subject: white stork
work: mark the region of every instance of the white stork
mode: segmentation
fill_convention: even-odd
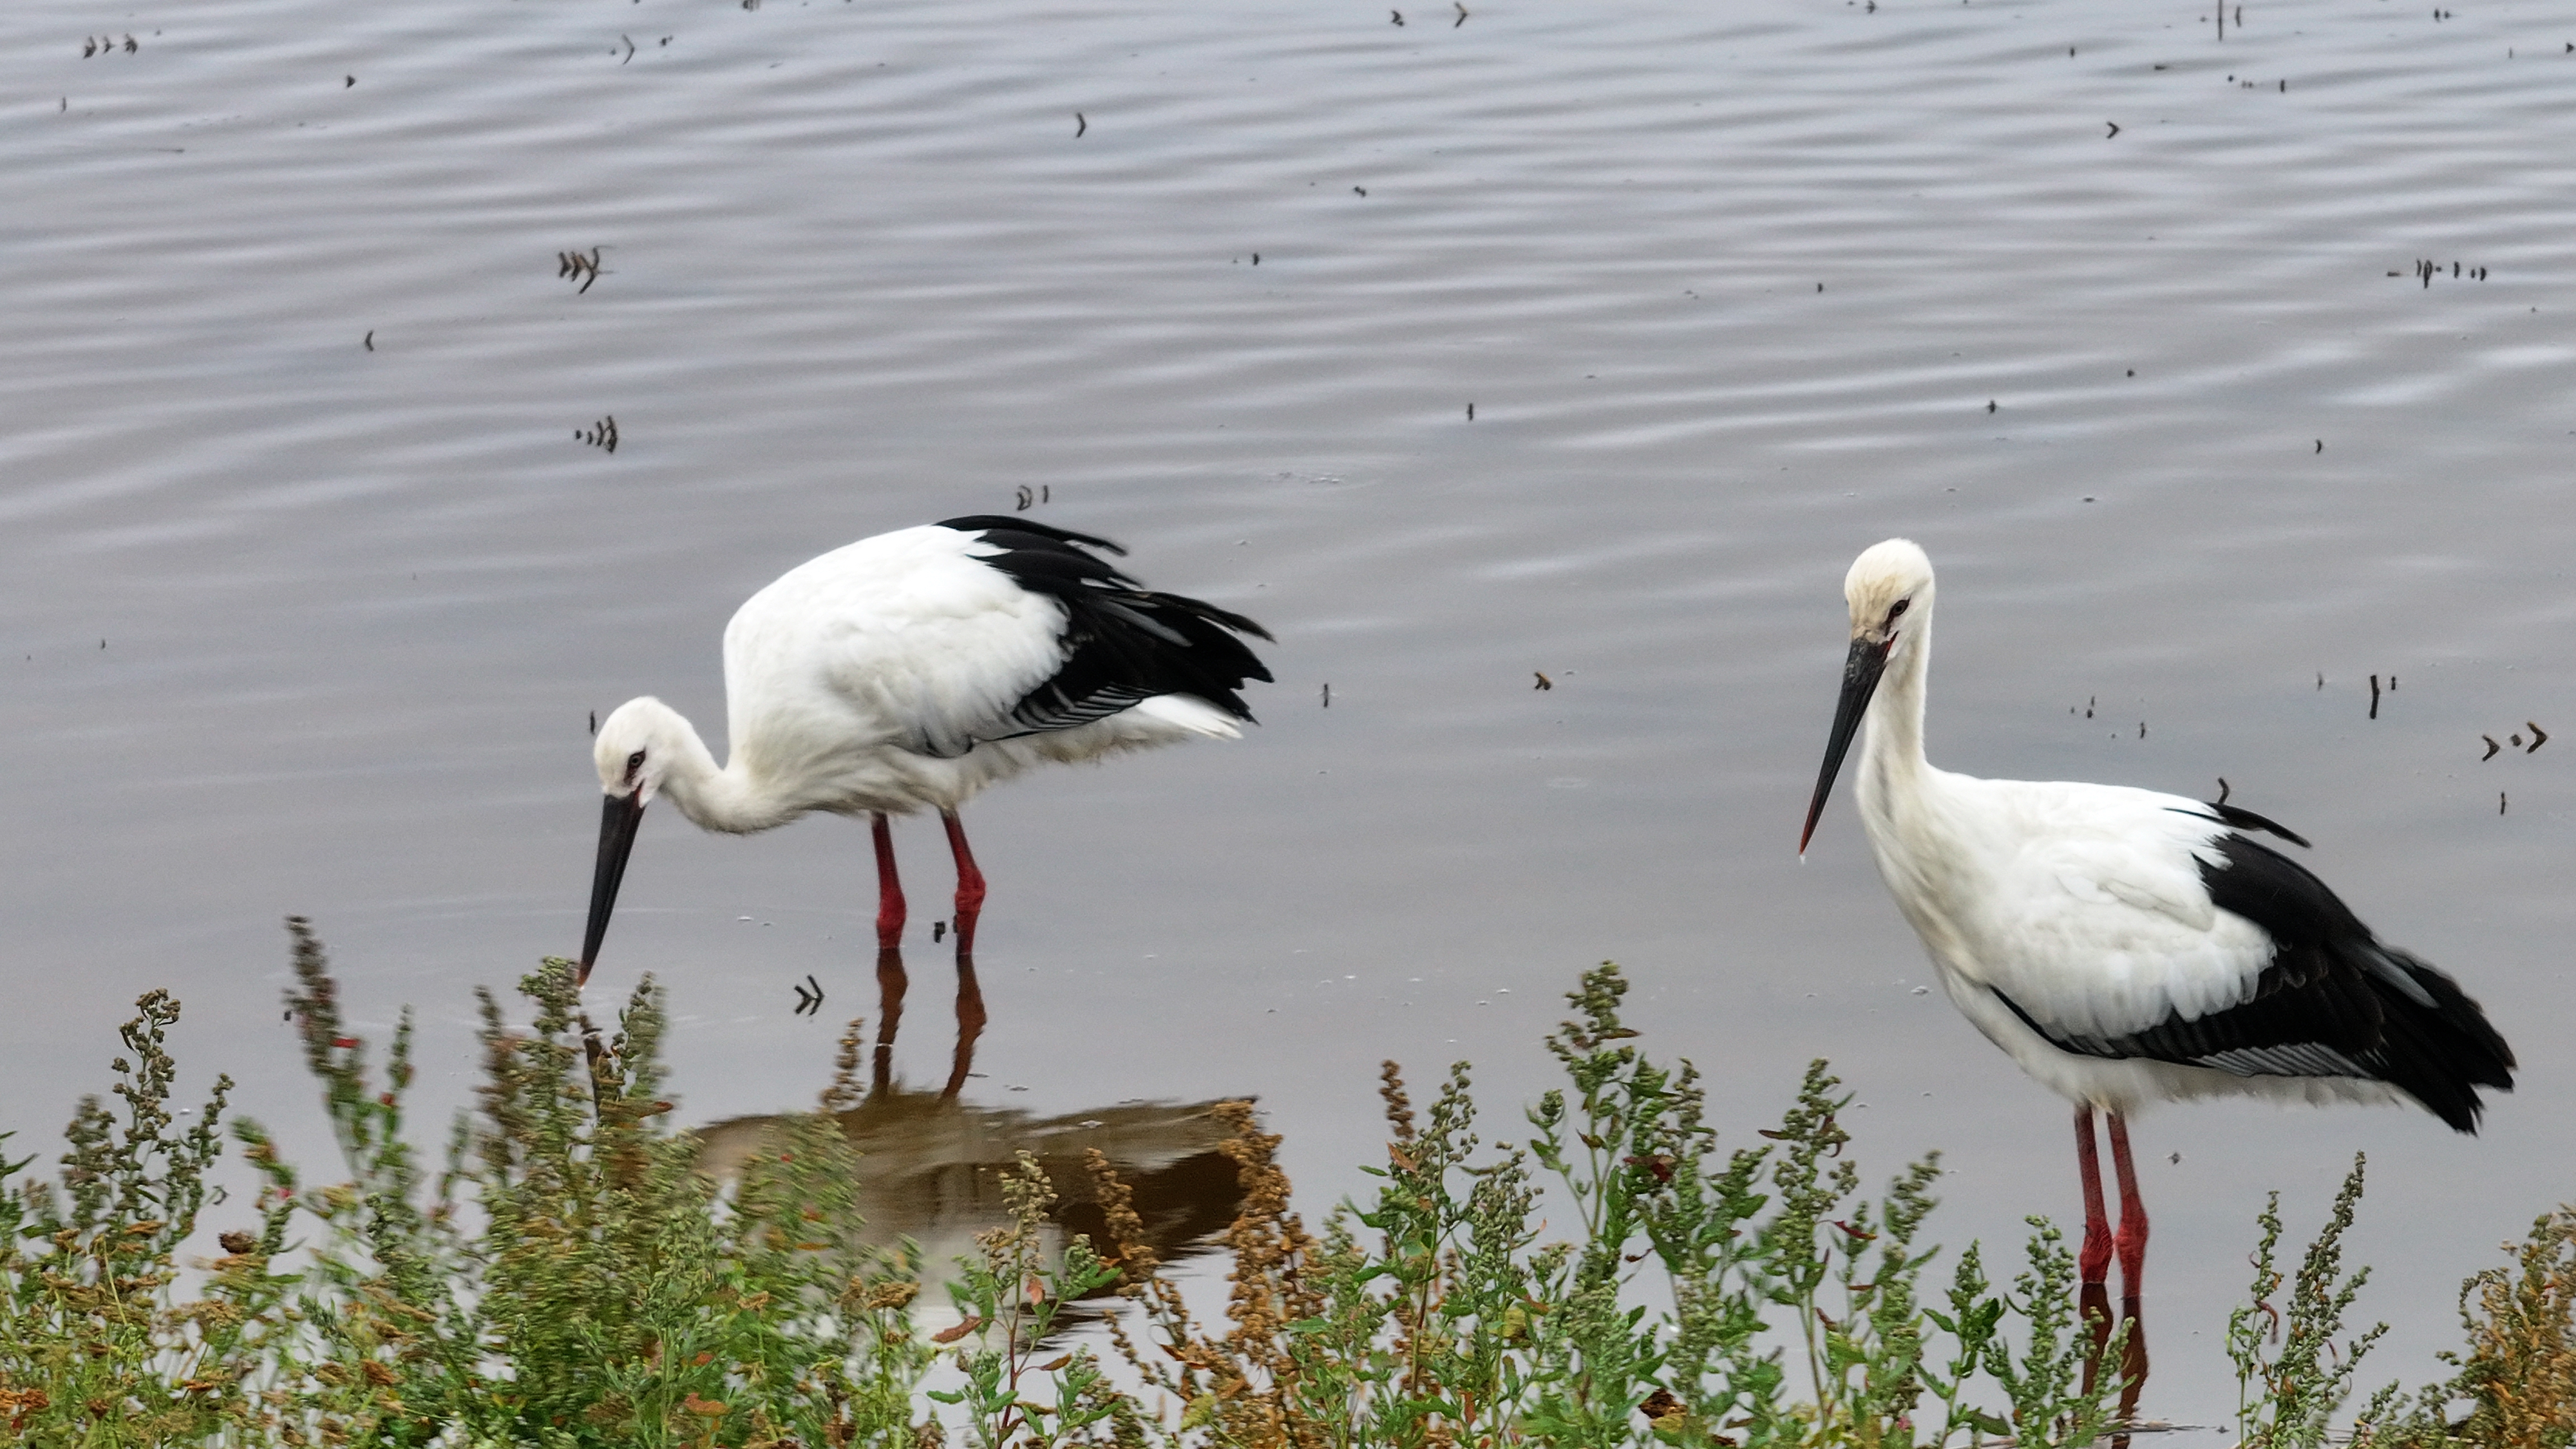
[[[1862,552],[1845,580],[1852,632],[1841,697],[1799,848],[1803,855],[1854,734],[1861,734],[1856,800],[1884,881],[1931,956],[1951,1001],[2039,1083],[2072,1100],[2087,1223],[2079,1260],[2086,1285],[2102,1284],[2114,1246],[2100,1183],[2092,1114],[2105,1111],[2122,1206],[2116,1244],[2127,1298],[2138,1297],[2148,1230],[2126,1133],[2126,1115],[2147,1102],[2235,1093],[2311,1103],[2415,1101],[2461,1133],[2475,1133],[2483,1106],[2477,1087],[2511,1090],[2513,1052],[2449,975],[2382,942],[2313,874],[2253,837],[2265,832],[2304,847],[2301,837],[2245,809],[2116,785],[1976,779],[1931,767],[1922,740],[1935,578],[1927,555],[1900,538]]]
[[[878,869],[880,949],[898,946],[905,918],[887,816],[931,808],[941,815],[956,863],[955,925],[960,962],[968,960],[985,889],[956,812],[968,796],[1044,761],[1070,762],[1198,737],[1236,738],[1250,714],[1237,690],[1271,675],[1237,635],[1271,638],[1253,621],[1194,599],[1148,591],[1088,549],[1126,552],[1108,540],[1008,516],[968,516],[865,538],[794,568],[744,602],[725,630],[724,652],[731,758],[721,767],[689,721],[652,696],[630,699],[599,724],[593,755],[606,797],[580,979],[593,968],[645,806],[664,794],[698,827],[729,833],[761,832],[813,811],[870,816]]]

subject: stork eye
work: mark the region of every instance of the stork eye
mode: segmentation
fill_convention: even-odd
[[[1910,605],[1910,598],[1898,600],[1890,609],[1887,616],[1888,622],[1892,624],[1895,620],[1905,614]]]
[[[646,761],[646,751],[639,749],[629,756],[626,763],[625,777],[629,782],[634,779]]]

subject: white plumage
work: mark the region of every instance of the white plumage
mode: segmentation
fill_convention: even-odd
[[[702,829],[738,833],[766,830],[813,811],[872,816],[880,864],[880,944],[892,946],[904,918],[884,817],[928,808],[942,814],[958,861],[960,950],[968,949],[983,890],[955,812],[975,792],[1045,761],[1069,762],[1198,737],[1235,738],[1250,715],[1236,691],[1247,680],[1271,677],[1235,635],[1269,636],[1253,622],[1195,600],[1145,591],[1087,549],[1124,552],[1105,540],[1008,517],[975,516],[878,535],[827,553],[788,572],[743,603],[723,638],[731,758],[721,766],[689,721],[652,696],[631,700],[601,721],[593,752],[607,803],[581,973],[593,965],[644,806],[663,795]]]
[[[2157,1100],[2237,1093],[2303,1100],[2396,1101],[2394,1089],[2379,1081],[2237,1073],[2218,1067],[2072,1054],[2048,1038],[2106,1041],[2133,1036],[2174,1018],[2195,1021],[2251,1000],[2274,951],[2270,935],[2242,916],[2217,909],[2199,876],[2200,867],[2228,868],[2211,843],[2232,831],[2196,800],[2132,788],[2079,783],[1984,780],[1921,766],[1913,811],[1894,804],[1890,779],[1871,767],[1867,740],[1857,795],[1881,868],[1902,911],[1926,944],[1953,1004],[2034,1078],[2067,1099],[2125,1113]],[[1952,829],[1919,827],[1934,812],[1951,818]]]
[[[2114,785],[1983,780],[1936,769],[1924,758],[1923,725],[1934,581],[1929,559],[1911,541],[1888,540],[1862,553],[1845,581],[1852,631],[1843,694],[1799,849],[1803,854],[1856,729],[1861,737],[1855,796],[1883,877],[1961,1012],[2032,1077],[2076,1104],[2088,1210],[2085,1281],[2100,1283],[2112,1248],[2093,1165],[2092,1110],[2108,1111],[2124,1203],[2119,1248],[2134,1297],[2147,1230],[2127,1152],[2124,1115],[2150,1101],[2235,1093],[2309,1102],[2415,1100],[2464,1133],[2476,1131],[2479,1087],[2511,1088],[2512,1052],[2448,975],[2380,941],[2309,872],[2252,837],[2263,832],[2306,845],[2272,822],[2236,807]]]

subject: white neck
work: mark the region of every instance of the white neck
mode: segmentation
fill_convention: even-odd
[[[1902,818],[1910,834],[1917,834],[1928,823],[1924,818],[1925,795],[1941,773],[1929,765],[1923,745],[1927,671],[1930,648],[1930,620],[1928,614],[1913,624],[1913,635],[1882,676],[1863,724],[1857,799],[1873,839],[1885,849],[1889,833]]]
[[[777,826],[802,813],[755,779],[738,756],[731,765],[720,767],[695,727],[675,710],[659,709],[655,745],[667,762],[660,789],[687,818],[703,829],[732,833],[752,833]]]

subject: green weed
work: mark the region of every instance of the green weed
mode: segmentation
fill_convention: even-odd
[[[1142,1426],[1162,1442],[1293,1446],[1297,1449],[1510,1443],[1774,1446],[1938,1444],[1955,1432],[2023,1432],[2031,1442],[2080,1443],[2102,1430],[2117,1374],[2082,1389],[2089,1339],[2071,1331],[2072,1262],[2043,1223],[2015,1295],[1992,1295],[1970,1256],[1953,1282],[1947,1316],[1921,1308],[1917,1278],[1936,1250],[1917,1246],[1939,1171],[1930,1157],[1906,1170],[1878,1202],[1862,1198],[1837,1115],[1850,1103],[1821,1063],[1811,1067],[1790,1110],[1762,1144],[1720,1153],[1697,1070],[1654,1063],[1619,1016],[1626,980],[1605,964],[1569,996],[1576,1013],[1548,1042],[1570,1079],[1526,1114],[1532,1137],[1487,1148],[1478,1136],[1470,1067],[1455,1065],[1427,1111],[1417,1113],[1394,1063],[1383,1073],[1390,1139],[1375,1199],[1335,1210],[1318,1242],[1286,1210],[1285,1182],[1252,1194],[1236,1230],[1232,1331],[1219,1337],[1198,1327],[1175,1291],[1150,1274],[1129,1282],[1145,1331],[1119,1327],[1115,1341],[1134,1372],[1164,1403]],[[1576,1235],[1543,1242],[1541,1203],[1547,1180],[1576,1211]],[[1237,1136],[1251,1191],[1276,1141],[1248,1131]],[[1944,1432],[1922,1438],[1912,1417],[1928,1388],[1946,1405]],[[1971,1405],[1966,1386],[1981,1377],[2003,1391],[2013,1419]],[[1948,1368],[1926,1368],[1927,1338],[1949,1340]],[[2001,1330],[2016,1318],[2030,1327],[2017,1353]],[[1660,1314],[1645,1307],[1649,1285],[1673,1306]]]
[[[301,921],[292,921],[297,984],[288,998],[351,1177],[331,1186],[307,1187],[255,1121],[234,1128],[262,1182],[253,1229],[224,1231],[201,1298],[179,1300],[177,1251],[206,1205],[226,1083],[186,1132],[172,1134],[165,1035],[179,1008],[157,992],[125,1036],[141,1065],[118,1061],[124,1123],[90,1100],[75,1115],[59,1185],[30,1180],[0,1198],[0,1410],[13,1434],[43,1445],[275,1444],[768,1446],[914,1443],[914,1392],[932,1357],[902,1310],[918,1290],[918,1262],[862,1247],[850,1203],[853,1164],[840,1136],[817,1116],[751,1169],[729,1199],[693,1171],[694,1144],[669,1128],[657,1054],[665,1022],[658,989],[640,985],[607,1043],[580,1020],[568,962],[552,961],[521,984],[535,1019],[519,1028],[484,998],[480,1107],[455,1126],[444,1171],[430,1181],[403,1135],[403,1093],[412,1080],[409,1019],[396,1031],[380,1081],[342,1020],[321,948]]]
[[[2078,1447],[2114,1433],[2125,1332],[2082,1317],[2071,1254],[2040,1218],[2009,1288],[1996,1287],[1973,1243],[1928,1287],[1938,1157],[1926,1155],[1869,1197],[1839,1119],[1851,1098],[1817,1062],[1774,1127],[1723,1148],[1696,1068],[1650,1059],[1620,1015],[1627,982],[1613,965],[1586,972],[1549,1047],[1566,1075],[1502,1142],[1481,1136],[1471,1068],[1456,1064],[1421,1110],[1394,1063],[1382,1075],[1389,1140],[1374,1192],[1307,1229],[1249,1103],[1217,1109],[1241,1188],[1223,1322],[1203,1321],[1158,1259],[1113,1164],[1088,1156],[1102,1232],[1052,1251],[1056,1187],[1028,1156],[1003,1179],[1004,1216],[949,1278],[959,1325],[933,1335],[914,1322],[926,1275],[917,1249],[869,1247],[855,1205],[860,1164],[827,1113],[781,1119],[730,1188],[708,1180],[665,1092],[661,991],[643,983],[605,1036],[589,1025],[560,960],[524,979],[525,1023],[483,998],[480,1089],[433,1168],[410,1145],[403,1105],[415,1071],[407,1016],[377,1063],[343,1020],[321,945],[296,921],[291,1009],[343,1156],[343,1180],[308,1185],[254,1121],[231,1126],[261,1185],[253,1202],[227,1205],[212,1185],[229,1083],[193,1114],[172,1106],[174,1000],[150,993],[125,1031],[113,1100],[80,1103],[57,1173],[0,1159],[0,1423],[9,1442],[50,1445],[726,1446],[1023,1449],[1355,1449],[1514,1445],[1926,1449],[1989,1442]],[[2565,1449],[2576,1436],[2576,1208],[2541,1218],[2513,1265],[2470,1280],[2455,1376],[2403,1403],[2393,1385],[2362,1410],[2354,1435],[2373,1446]],[[2248,1449],[2320,1449],[2377,1330],[2337,1340],[2366,1273],[2343,1274],[2339,1247],[2361,1195],[2359,1163],[2295,1276],[2277,1271],[2278,1206],[2264,1213],[2252,1300],[2230,1323]],[[1063,1342],[1066,1304],[1115,1286],[1105,1355]],[[241,1213],[202,1262],[179,1257],[214,1209]],[[824,1108],[855,1095],[856,1025]]]

